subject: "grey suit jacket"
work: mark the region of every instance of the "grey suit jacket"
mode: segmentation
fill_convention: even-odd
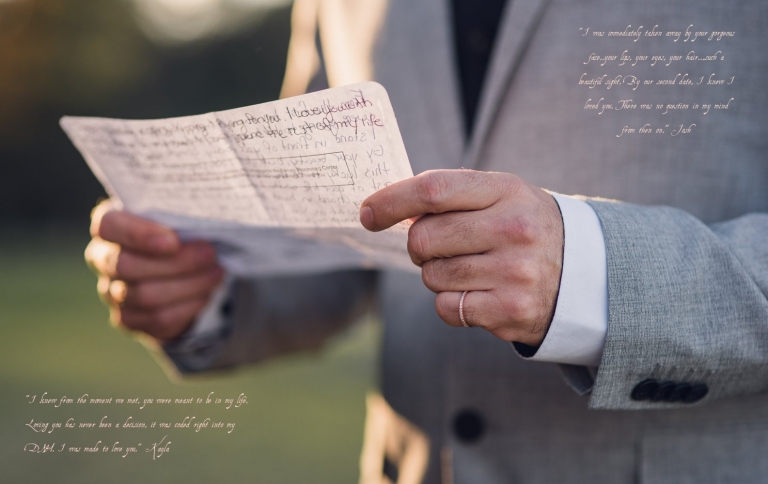
[[[373,301],[385,324],[381,391],[392,408],[430,438],[429,457],[424,483],[699,483],[768,481],[768,119],[766,79],[768,72],[768,3],[757,1],[512,0],[503,18],[473,137],[464,144],[447,0],[392,0],[384,12],[372,59],[373,77],[388,89],[415,173],[430,169],[463,167],[516,173],[534,184],[562,193],[583,195],[599,216],[606,240],[609,289],[609,327],[600,368],[561,367],[522,360],[507,344],[482,331],[449,328],[435,315],[433,297],[417,276],[396,272],[349,272],[298,279],[239,281],[234,294],[233,331],[211,348],[206,363],[181,370],[194,371],[258,361],[281,352],[315,346],[351,322]],[[634,401],[630,394],[639,381],[650,380],[707,384],[708,394],[696,404]],[[685,73],[696,80],[715,72],[717,78],[736,78],[731,86],[646,85],[587,88],[578,79],[631,74],[641,79],[664,80]],[[607,32],[636,28],[685,31],[692,23],[695,31],[734,31],[736,35],[717,41],[673,42],[671,38],[581,36],[580,27]],[[627,50],[630,55],[710,55],[721,50],[724,60],[627,66],[584,64],[590,53],[618,55]],[[607,103],[625,99],[655,107],[598,113],[583,107],[589,98]],[[656,103],[727,103],[729,107],[704,114],[694,110],[655,110]],[[638,127],[666,128],[665,134],[620,134],[622,126]],[[321,18],[321,34],[345,29]],[[352,81],[346,73],[334,72],[329,61],[329,79]],[[690,133],[671,136],[672,129],[696,124]]]

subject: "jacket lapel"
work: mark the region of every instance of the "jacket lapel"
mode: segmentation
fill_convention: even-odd
[[[508,0],[510,3],[505,10],[497,37],[488,72],[486,76],[477,117],[469,144],[462,160],[462,166],[466,168],[481,169],[483,164],[478,158],[498,112],[499,106],[513,76],[527,48],[530,39],[538,27],[550,0]]]
[[[461,163],[461,155],[464,149],[464,141],[457,72],[455,63],[453,30],[448,0],[421,0],[417,2],[401,1],[397,5],[404,10],[398,18],[410,24],[406,30],[409,42],[410,60],[415,76],[414,83],[421,92],[420,97],[425,101],[423,107],[427,110],[430,123],[423,128],[429,130],[440,156],[440,160],[431,160],[429,165],[435,168],[458,168]]]

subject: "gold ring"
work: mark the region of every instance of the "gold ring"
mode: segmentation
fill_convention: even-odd
[[[461,296],[459,304],[459,314],[462,325],[466,328],[470,328],[470,327],[466,321],[464,315],[464,301],[465,297],[469,291],[464,291]]]

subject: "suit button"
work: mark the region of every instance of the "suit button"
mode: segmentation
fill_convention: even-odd
[[[691,390],[691,384],[684,382],[677,384],[667,398],[667,402],[672,402],[683,401],[687,397]]]
[[[651,397],[651,401],[657,402],[667,400],[673,391],[676,387],[675,382],[667,381],[659,384],[659,386]]]
[[[479,440],[482,436],[485,430],[485,423],[483,417],[476,411],[470,409],[466,409],[459,412],[455,417],[453,423],[453,430],[458,439],[465,443],[473,443]]]
[[[693,403],[697,402],[706,396],[708,392],[708,386],[705,384],[695,384],[691,386],[690,392],[681,400],[685,403]]]
[[[658,380],[653,379],[646,379],[637,384],[632,391],[631,396],[632,400],[641,401],[651,399],[654,395],[659,386]]]
[[[232,301],[228,299],[225,302],[221,307],[220,310],[222,315],[226,317],[230,317],[232,314],[234,310],[234,306]]]

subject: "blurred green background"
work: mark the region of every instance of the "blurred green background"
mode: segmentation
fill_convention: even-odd
[[[88,239],[88,212],[104,192],[59,128],[57,119],[64,114],[138,118],[168,117],[225,109],[276,99],[279,91],[290,28],[290,4],[277,0],[0,0],[0,299],[0,482],[122,483],[157,482],[351,483],[357,480],[366,392],[374,386],[374,364],[380,328],[368,320],[335,340],[319,354],[291,356],[239,372],[173,383],[139,342],[109,327],[106,311],[95,296],[95,278],[84,265],[82,253]],[[166,408],[72,405],[57,408],[27,403],[25,396],[45,393],[51,398],[70,397],[175,398],[204,397],[210,392],[229,399],[245,392],[249,403],[241,408],[201,410],[175,405]],[[231,435],[215,429],[134,430],[59,429],[43,437],[26,426],[31,420],[47,422],[98,421],[102,414],[117,422],[131,416],[136,420],[181,421],[187,414],[237,423]],[[28,441],[89,446],[97,442],[154,442],[167,433],[172,441],[171,452],[154,462],[148,455],[25,453],[23,447]]]

